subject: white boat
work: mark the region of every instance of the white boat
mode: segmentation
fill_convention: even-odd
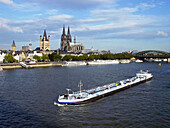
[[[20,62],[20,64],[22,67],[27,69],[32,68],[32,66],[28,66],[25,62]]]
[[[83,61],[65,61],[63,65],[61,66],[83,66],[87,65],[87,63]]]
[[[140,63],[142,63],[144,61],[142,60],[137,59],[135,62]]]
[[[160,59],[155,59],[154,62],[159,62],[163,60]]]
[[[126,59],[128,60],[125,59],[124,60],[120,60],[120,63],[130,63],[130,60]]]
[[[114,64],[119,64],[119,61],[117,60],[96,60],[88,62],[88,65],[101,65]]]
[[[32,60],[28,63],[31,64],[35,64],[37,62],[34,60]]]
[[[168,59],[164,59],[162,60],[166,62],[167,60]]]
[[[63,95],[59,96],[58,101],[54,101],[54,105],[62,106],[63,105],[74,105],[83,104],[89,102],[96,101],[96,100],[109,95],[114,94],[114,93],[125,89],[136,85],[148,81],[146,80],[150,80],[153,76],[152,74],[148,72],[140,71],[140,72],[135,74],[137,75],[131,78],[119,81],[114,83],[108,84],[91,89],[87,90],[81,90],[81,89],[83,86],[82,82],[80,80],[79,87],[80,87],[80,91],[74,92],[71,94],[68,92],[72,89],[67,89],[68,93]]]

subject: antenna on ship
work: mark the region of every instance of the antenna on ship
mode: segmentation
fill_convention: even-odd
[[[80,84],[79,82],[78,87],[80,87],[80,94],[81,92],[81,88],[83,85],[80,79]]]
[[[69,91],[72,89],[65,89],[68,91],[68,95],[69,95]]]

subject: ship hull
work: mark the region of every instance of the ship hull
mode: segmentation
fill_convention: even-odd
[[[150,80],[153,78],[151,76],[150,78],[143,80],[133,84],[129,85],[126,86],[112,91],[101,95],[99,95],[95,97],[85,100],[78,102],[74,101],[76,102],[70,102],[72,103],[66,102],[59,102],[59,104],[68,105],[76,105],[85,104],[91,102],[93,102],[104,97],[112,95],[116,93],[124,90],[132,87],[140,84]]]

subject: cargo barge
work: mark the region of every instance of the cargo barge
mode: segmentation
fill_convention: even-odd
[[[153,75],[147,71],[146,72],[142,71],[141,71],[137,73],[136,72],[136,76],[123,80],[113,83],[101,86],[91,89],[85,90],[81,90],[81,89],[83,85],[81,81],[80,81],[79,85],[80,89],[80,91],[74,92],[71,94],[69,93],[70,89],[67,89],[68,93],[63,95],[59,96],[58,101],[54,101],[54,105],[62,106],[63,105],[75,105],[84,104],[89,102],[96,101],[96,100],[109,95],[113,94],[117,92],[131,87],[147,81],[151,79],[152,79]]]

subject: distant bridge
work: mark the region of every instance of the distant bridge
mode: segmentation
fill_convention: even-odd
[[[167,59],[169,63],[170,61],[170,53],[162,51],[154,50],[148,50],[146,51],[142,51],[135,54],[134,55],[135,58],[143,60],[152,58],[155,59]]]

